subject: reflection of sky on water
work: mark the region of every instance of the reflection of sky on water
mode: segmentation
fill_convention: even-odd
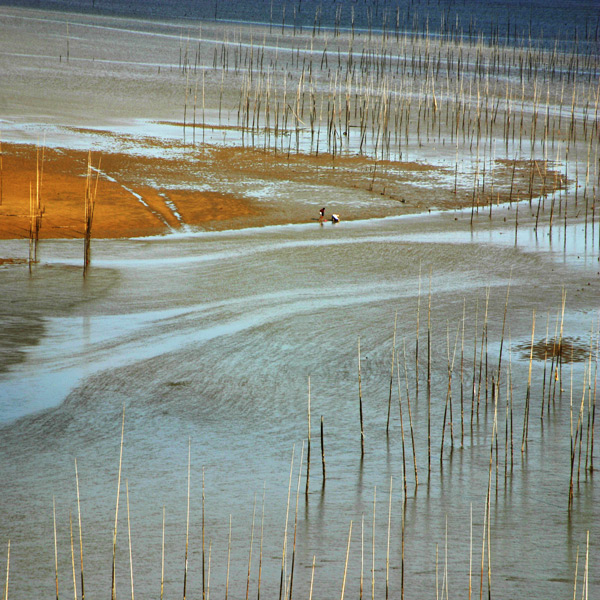
[[[551,237],[548,225],[538,226],[537,234],[531,227],[520,227],[515,247],[514,230],[496,214],[497,221],[489,223],[485,217],[471,230],[453,219],[457,214],[464,224],[470,212],[434,213],[426,217],[414,215],[320,226],[314,223],[214,232],[189,232],[128,241],[100,240],[94,243],[93,267],[121,271],[125,283],[122,305],[118,294],[108,315],[90,313],[85,317],[46,318],[46,334],[39,345],[27,350],[27,359],[2,376],[3,420],[8,420],[58,403],[87,375],[173,352],[177,349],[312,312],[342,311],[353,305],[370,305],[392,300],[403,293],[396,280],[381,280],[378,276],[353,279],[350,273],[346,283],[336,280],[355,261],[394,251],[401,265],[403,248],[428,247],[443,262],[445,253],[436,254],[436,247],[454,246],[466,259],[477,247],[516,249],[570,268],[593,270],[597,261],[597,238],[581,223],[567,225],[567,246],[562,224],[555,225]],[[219,273],[234,277],[238,269],[251,284],[255,269],[256,289],[220,286],[200,304],[173,287],[174,308],[152,309],[155,300],[168,307],[171,285],[180,286],[201,274],[211,279]],[[447,277],[435,276],[434,294],[460,293],[479,281],[476,264],[463,267],[451,258]],[[80,242],[44,241],[43,259],[46,264],[80,266]],[[307,287],[302,269],[296,274],[295,256],[314,264],[325,262],[322,272],[314,280],[315,288]],[[267,265],[273,264],[272,289],[260,290],[260,283]],[[136,285],[147,286],[152,280],[158,284],[154,295],[145,291],[135,301]],[[491,274],[488,285],[504,285],[511,266],[506,265],[507,271],[497,283]],[[290,256],[289,277],[280,267]],[[545,273],[535,273],[533,278],[543,278]],[[4,242],[13,247],[18,242]]]

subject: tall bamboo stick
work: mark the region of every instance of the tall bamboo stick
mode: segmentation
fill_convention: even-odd
[[[285,564],[287,545],[287,537],[289,514],[290,499],[293,467],[295,447],[293,447],[290,469],[286,515],[282,555],[280,583],[279,600],[283,600],[284,596],[283,591],[285,579]]]
[[[308,410],[307,408],[308,416],[308,430],[307,453],[307,463],[306,486],[305,493],[308,494],[309,490],[310,468],[310,462],[311,440],[311,398],[310,379],[310,375],[308,378]]]
[[[74,550],[73,531],[72,514],[70,509],[69,512],[70,539],[71,560],[72,568],[73,584],[74,596],[74,600],[77,600],[77,585],[76,580],[75,559]]]
[[[529,412],[529,408],[531,393],[531,379],[532,371],[533,349],[534,343],[535,321],[535,311],[534,309],[532,320],[532,328],[529,363],[528,380],[525,405],[522,440],[521,452],[523,453],[527,444],[528,434]]]
[[[3,600],[8,600],[9,578],[10,556],[10,538],[8,541],[7,555],[5,584],[4,589]]]
[[[133,570],[132,547],[131,529],[130,518],[129,491],[128,490],[128,481],[126,478],[126,494],[127,518],[128,532],[129,550],[130,572],[131,598],[133,600],[134,600],[134,581]]]
[[[392,510],[391,512],[392,502],[392,483],[393,485],[392,477],[390,477],[389,507],[388,512],[388,525],[387,540],[386,563],[386,600],[388,600],[389,596],[389,575],[390,553],[391,522],[391,518]]]
[[[187,588],[188,560],[189,538],[190,505],[190,494],[191,472],[191,437],[188,440],[188,453],[187,486],[187,499],[186,522],[186,536],[185,549],[184,568],[183,591],[183,600],[186,600]]]
[[[228,549],[227,565],[226,574],[225,598],[225,600],[229,599],[228,598],[229,583],[230,565],[231,551],[232,529],[232,516],[230,513],[229,518],[229,526]]]
[[[321,416],[320,428],[321,436],[321,451],[322,465],[322,469],[323,485],[325,484],[326,476],[325,456],[324,447],[324,423],[323,416]]]
[[[360,335],[358,338],[358,381],[359,403],[360,426],[361,442],[361,456],[364,456],[364,438],[363,415],[362,390],[361,383],[361,365],[360,342]]]
[[[162,519],[162,532],[161,555],[161,575],[160,596],[160,600],[163,600],[164,590],[164,571],[165,549],[165,507],[163,504]]]
[[[389,389],[388,408],[386,430],[386,434],[389,434],[389,430],[391,409],[392,389],[393,385],[394,371],[396,344],[397,317],[397,310],[395,314],[394,325],[393,342],[392,347],[391,368]]]
[[[56,518],[55,498],[53,495],[53,519],[54,541],[54,548],[55,570],[55,584],[56,600],[59,600],[59,594],[58,571],[58,564],[57,541]]]
[[[371,581],[371,600],[375,600],[375,530],[376,508],[376,486],[374,487],[373,504],[373,510],[372,533],[372,558]]]
[[[352,531],[352,521],[350,521],[349,533],[348,538],[345,563],[341,594],[341,600],[345,599],[344,598],[345,588],[346,582],[347,570],[349,557],[350,547]]]
[[[302,448],[298,475],[298,479],[296,501],[294,523],[293,548],[292,551],[292,561],[290,573],[289,588],[288,600],[292,600],[292,594],[294,577],[294,573],[296,549],[297,528],[298,518],[298,511],[300,487],[301,479],[303,455],[304,451],[304,442]]]
[[[119,464],[118,475],[117,494],[115,514],[115,522],[113,536],[112,570],[111,591],[111,596],[112,600],[116,600],[116,547],[117,535],[118,515],[121,479],[122,462],[124,433],[125,411],[125,405],[123,409],[121,438]]]
[[[76,485],[77,497],[78,517],[79,539],[80,561],[81,589],[81,596],[82,600],[85,600],[84,574],[83,555],[82,530],[82,522],[80,502],[79,481],[77,465],[77,459],[75,459],[75,465]]]

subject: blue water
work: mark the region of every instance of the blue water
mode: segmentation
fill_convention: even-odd
[[[3,4],[57,10],[130,16],[142,18],[162,18],[263,23],[292,28],[333,28],[380,31],[385,30],[391,33],[400,31],[463,36],[475,40],[481,35],[488,39],[497,39],[501,44],[532,40],[553,46],[556,39],[560,45],[570,46],[575,42],[581,48],[587,42],[592,51],[598,46],[600,31],[600,6],[597,0],[553,0],[549,2],[538,0],[497,0],[493,1],[467,0],[458,1],[448,0],[431,1],[427,0],[282,0],[132,0],[125,2],[118,0],[10,0]]]

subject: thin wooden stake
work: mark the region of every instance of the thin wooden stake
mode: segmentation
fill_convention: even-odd
[[[203,600],[206,600],[205,572],[205,471],[203,466],[202,473],[202,525],[201,523],[202,531],[202,594]]]
[[[259,562],[258,573],[257,596],[257,600],[261,600],[260,599],[262,568],[263,549],[264,531],[265,502],[266,486],[266,481],[263,485],[262,515],[261,522],[261,537],[260,541]]]
[[[189,540],[189,526],[190,504],[190,492],[191,470],[191,438],[188,439],[188,466],[187,499],[186,526],[186,536],[185,551],[184,568],[183,591],[183,600],[186,600],[187,588],[188,558]]]
[[[322,467],[323,485],[325,484],[326,476],[325,454],[324,451],[324,420],[322,415],[321,417],[320,427],[321,437],[321,447]]]
[[[228,551],[228,555],[227,564],[226,577],[225,600],[227,600],[228,596],[229,581],[230,565],[231,549],[232,527],[232,516],[230,513],[229,520],[229,528]]]
[[[285,564],[287,545],[287,537],[289,514],[290,499],[293,467],[295,447],[293,447],[289,478],[288,493],[285,524],[284,533],[284,537],[282,555],[281,570],[280,583],[279,600],[284,599],[283,588],[285,577]]]
[[[388,408],[386,430],[386,434],[389,434],[389,430],[391,410],[391,404],[393,383],[394,373],[394,367],[396,348],[396,342],[397,320],[398,314],[396,310],[394,324],[393,342],[392,347],[391,368],[389,390]]]
[[[55,497],[53,495],[53,516],[54,538],[54,546],[55,568],[55,580],[56,600],[59,600],[59,595],[58,572],[58,567],[57,544],[56,518]]]
[[[391,526],[391,518],[392,496],[392,477],[390,477],[390,489],[389,498],[388,521],[387,543],[386,562],[386,600],[388,600],[389,596],[389,576],[390,548]]]
[[[164,588],[164,570],[165,548],[165,506],[163,506],[162,531],[161,557],[161,575],[160,596],[160,600],[163,600]]]
[[[8,600],[8,591],[9,577],[10,555],[10,538],[8,541],[7,555],[6,570],[5,586],[4,589],[3,600]]]
[[[292,600],[292,596],[294,573],[295,562],[296,546],[297,528],[298,518],[298,511],[300,488],[302,468],[303,455],[304,451],[304,443],[302,446],[298,477],[296,501],[295,511],[294,528],[293,542],[292,557],[292,561],[290,573],[289,592],[288,599]]]
[[[77,493],[78,521],[79,533],[80,564],[81,586],[81,594],[82,600],[85,600],[84,573],[83,556],[82,529],[82,522],[80,502],[79,481],[77,465],[77,461],[75,458],[76,489]]]
[[[311,439],[311,398],[310,379],[310,375],[308,378],[308,430],[307,453],[307,464],[306,485],[305,494],[308,495],[309,490],[310,468]]]
[[[360,423],[361,445],[361,456],[364,456],[364,438],[363,415],[362,393],[361,382],[361,366],[360,343],[360,335],[358,338],[358,381],[359,401]]]
[[[118,515],[120,491],[120,487],[122,466],[123,442],[124,438],[125,407],[125,406],[123,408],[120,453],[118,475],[117,496],[115,514],[115,523],[113,535],[113,545],[112,568],[111,596],[112,600],[116,600],[116,547],[117,535]]]
[[[341,600],[345,599],[344,598],[345,589],[346,581],[347,571],[351,540],[352,530],[352,521],[350,521],[349,533],[347,547],[346,558],[345,563],[343,581],[342,583]]]
[[[130,517],[129,498],[128,485],[128,481],[126,478],[126,488],[127,510],[128,536],[129,544],[130,573],[131,595],[132,600],[134,600],[134,584],[133,571],[132,548],[131,530],[130,523]]]
[[[372,535],[372,558],[371,583],[372,593],[371,598],[374,600],[375,596],[375,528],[376,506],[376,486],[374,487],[373,508],[373,512]]]
[[[428,441],[428,475],[431,470],[431,291],[432,269],[430,266],[429,287],[428,312],[427,350],[427,381],[428,417],[428,425],[427,429]]]
[[[526,397],[524,417],[521,452],[523,453],[527,444],[528,434],[529,409],[531,390],[532,363],[533,357],[534,336],[535,328],[535,311],[534,309],[532,320],[532,329],[530,353],[529,363],[528,380]]]
[[[73,534],[73,530],[72,515],[70,509],[69,511],[70,538],[71,559],[74,591],[74,600],[77,600],[77,588],[76,579],[75,562],[74,549]]]

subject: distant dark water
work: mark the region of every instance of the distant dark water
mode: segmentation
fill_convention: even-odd
[[[9,0],[6,4],[58,10],[152,18],[165,18],[199,20],[225,20],[261,23],[290,27],[353,28],[363,30],[425,32],[436,34],[471,36],[474,40],[481,34],[487,39],[496,39],[501,43],[512,43],[525,39],[552,45],[557,40],[569,47],[573,43],[586,44],[597,51],[600,38],[600,3],[596,0],[403,0],[127,0]]]

